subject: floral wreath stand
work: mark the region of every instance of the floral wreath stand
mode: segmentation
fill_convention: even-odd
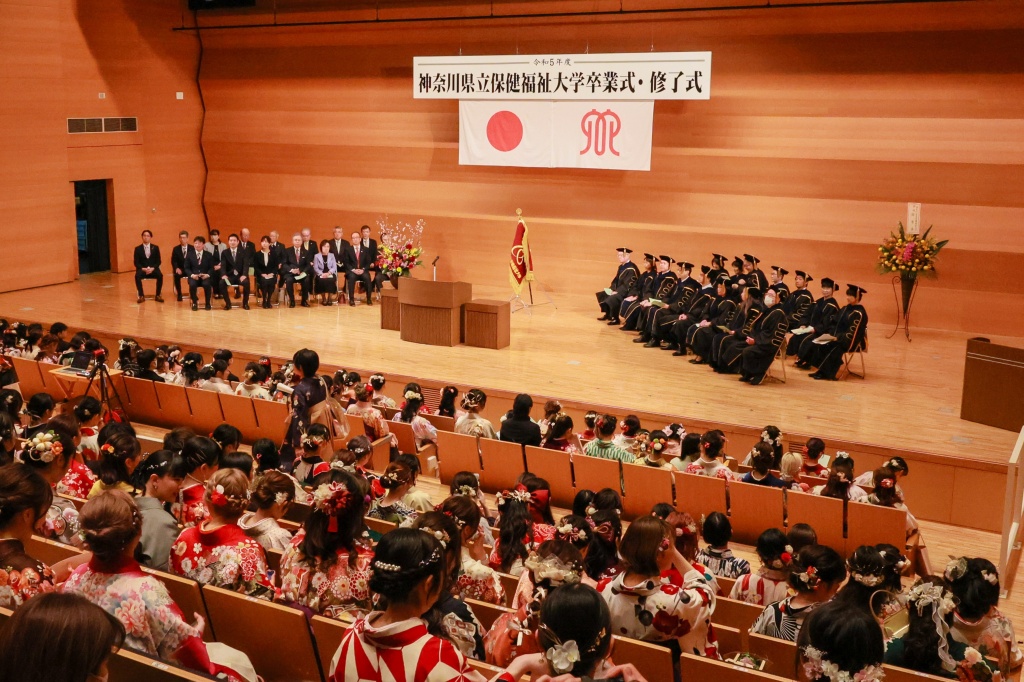
[[[892,285],[897,308],[897,317],[895,329],[885,338],[893,338],[902,327],[908,342],[912,341],[910,330],[910,315],[911,307],[915,297],[918,284],[918,278],[910,278],[897,275],[892,277]]]

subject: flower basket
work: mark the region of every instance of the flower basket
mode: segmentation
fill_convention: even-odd
[[[389,224],[387,216],[377,221],[380,228],[381,242],[376,263],[379,270],[390,279],[393,287],[397,288],[398,278],[411,275],[411,270],[423,264],[420,258],[422,251],[420,244],[426,221],[419,219],[415,224],[401,223]]]
[[[937,241],[930,237],[931,225],[922,235],[911,235],[906,233],[901,221],[897,230],[884,240],[878,248],[879,254],[876,266],[880,274],[891,274],[898,313],[897,325],[889,339],[903,326],[908,340],[910,340],[909,324],[910,311],[919,281],[924,278],[934,278],[936,274],[935,264],[940,251],[947,244],[948,240]],[[900,286],[900,292],[896,292],[897,282]]]

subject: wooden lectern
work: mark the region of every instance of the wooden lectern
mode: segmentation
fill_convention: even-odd
[[[401,340],[431,345],[456,346],[462,341],[462,306],[472,300],[472,285],[464,282],[447,282],[402,278],[399,285],[398,296],[401,313]]]
[[[1024,349],[994,344],[983,338],[974,338],[967,341],[961,412],[961,418],[967,420],[1016,432],[1024,425],[1024,401],[1020,401],[1020,388],[1024,383]]]

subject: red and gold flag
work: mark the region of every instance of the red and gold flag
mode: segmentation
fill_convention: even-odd
[[[510,269],[509,274],[511,286],[517,295],[521,292],[523,282],[534,279],[533,272],[532,255],[530,251],[528,237],[528,229],[524,221],[520,216],[510,255]]]

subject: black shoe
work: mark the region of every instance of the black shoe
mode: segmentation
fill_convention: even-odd
[[[248,303],[244,303],[243,305],[243,309],[246,310],[250,310],[250,307]]]
[[[645,344],[649,342],[649,338],[644,335],[640,335],[640,336],[634,339],[633,340],[634,343],[643,343]]]
[[[156,297],[155,295],[155,301],[159,303],[163,303],[165,301],[164,300],[161,295],[157,295]]]
[[[654,339],[651,339],[651,340],[644,344],[644,348],[659,348],[661,343]]]
[[[810,364],[802,360],[798,360],[794,365],[794,367],[801,369],[806,369],[810,368]]]
[[[688,353],[684,350],[678,350],[671,353],[675,357],[679,357],[686,356],[687,354]],[[694,364],[696,364],[695,361]]]
[[[205,310],[208,310],[206,311],[212,310],[212,307],[210,303],[207,303],[205,306]]]
[[[137,299],[137,303],[140,304],[142,304],[145,300],[144,296],[139,296]]]
[[[311,307],[308,301],[304,301],[301,303],[301,307],[305,307],[307,308]]]
[[[290,302],[289,303],[289,308],[294,308],[295,306],[295,305],[294,301]]]
[[[743,375],[739,377],[739,381],[744,383],[752,381],[750,377],[746,375]]]
[[[818,379],[822,378],[822,376],[819,371],[818,373],[817,371],[812,373],[808,376],[814,379]]]
[[[617,318],[611,318],[607,323],[608,326],[616,326],[620,324],[620,320]]]
[[[373,303],[371,299],[367,299],[366,304],[371,307],[373,306]]]
[[[193,311],[197,311],[198,309],[198,304],[196,303],[191,303],[191,308]]]
[[[679,351],[679,345],[671,342],[670,344],[662,345],[660,349],[667,351]]]
[[[356,305],[354,301],[351,301],[348,303],[349,307],[355,307],[355,305]]]
[[[749,379],[749,384],[754,386],[759,385],[762,383],[765,378],[763,374],[761,377],[758,377]]]
[[[599,321],[605,321],[609,320],[609,318],[607,314],[604,315],[596,319]]]
[[[699,358],[696,358],[689,361],[690,364],[698,365],[702,365],[707,364],[705,361]]]
[[[181,295],[177,295],[176,297],[176,301],[179,302],[180,302],[183,300]]]
[[[232,308],[232,307],[229,301],[224,307],[223,309],[226,311],[230,311]]]

